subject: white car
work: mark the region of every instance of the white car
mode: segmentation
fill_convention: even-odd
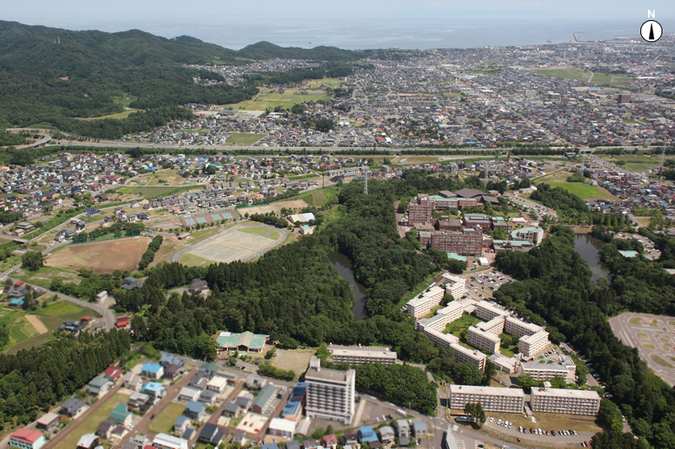
[[[494,417],[490,417],[490,422],[493,422],[494,421]]]

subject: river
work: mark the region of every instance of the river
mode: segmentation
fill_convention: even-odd
[[[588,264],[592,272],[592,281],[596,283],[600,279],[604,278],[609,280],[610,277],[609,270],[600,260],[599,253],[605,243],[598,239],[588,234],[577,234],[575,237],[575,249]]]
[[[350,289],[355,299],[355,300],[352,310],[355,320],[360,320],[366,317],[367,313],[365,307],[366,303],[365,296],[365,287],[357,282],[356,282],[352,268],[352,263],[348,257],[338,252],[333,252],[328,254],[328,256],[330,263],[337,271],[340,276],[349,283]]]

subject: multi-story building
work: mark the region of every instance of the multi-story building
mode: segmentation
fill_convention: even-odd
[[[482,322],[478,323],[475,327],[485,332],[488,332],[497,335],[497,336],[503,333],[504,329],[504,321],[505,323],[504,317],[498,316],[487,322]]]
[[[539,353],[545,349],[551,344],[548,339],[549,333],[544,330],[542,330],[530,336],[522,336],[519,341],[519,350],[523,355],[523,359],[530,360],[536,356]]]
[[[506,357],[500,353],[496,353],[487,358],[488,360],[494,364],[499,370],[503,371],[508,374],[514,374],[519,363],[519,359],[517,356],[511,357]]]
[[[305,381],[307,385],[307,393],[306,412],[307,416],[337,421],[347,424],[351,423],[354,413],[355,391],[355,370],[351,369],[346,371],[321,368],[319,358],[311,357],[309,368],[305,376]]]
[[[466,284],[465,279],[459,276],[453,275],[449,273],[446,273],[442,275],[445,280],[445,293],[452,296],[455,299],[460,299],[466,290]]]
[[[431,222],[432,216],[432,211],[433,207],[428,194],[418,194],[418,196],[410,201],[408,205],[408,222],[413,224],[418,223],[424,223]]]
[[[450,231],[442,230],[430,232],[430,238],[426,246],[437,248],[446,253],[451,252],[459,254],[464,254],[473,256],[481,254],[482,248],[482,233],[473,229],[464,229],[461,231]],[[422,245],[422,238],[420,242]]]
[[[445,293],[445,289],[434,285],[411,300],[407,304],[407,309],[409,316],[417,318],[423,317],[430,312],[432,307],[440,304]]]
[[[508,312],[496,306],[495,304],[488,301],[481,301],[476,304],[476,316],[481,319],[485,321],[489,321],[498,316],[504,317],[509,315]]]
[[[521,363],[521,375],[529,375],[534,379],[539,381],[557,378],[565,379],[566,383],[571,383],[575,382],[576,370],[576,366],[569,356],[562,356],[560,363],[547,363],[527,362]]]
[[[477,365],[479,369],[484,370],[486,362],[487,356],[479,351],[466,348],[458,343],[452,343],[448,346],[454,351],[455,358],[458,363],[472,363]]]
[[[384,365],[388,365],[396,363],[397,359],[397,352],[391,351],[389,347],[361,346],[340,346],[331,344],[328,348],[332,355],[333,363],[338,364],[344,362],[357,365],[370,362],[375,363],[380,363]]]
[[[531,399],[530,403],[533,411],[538,412],[562,414],[589,415],[597,415],[600,407],[600,403],[601,399],[597,392],[590,390],[551,389],[547,381],[544,387],[538,387],[532,388]]]
[[[417,328],[431,328],[441,332],[443,332],[448,324],[462,317],[464,307],[457,301],[451,301],[445,308],[438,310],[436,315],[434,317],[426,319],[421,319],[417,321]]]
[[[438,220],[438,228],[441,230],[460,231],[465,227],[460,219],[454,219],[442,218]]]
[[[487,231],[491,230],[492,226],[491,220],[484,214],[465,214],[464,220],[466,227],[471,228],[476,228],[478,225],[483,231]]]
[[[446,349],[451,348],[452,344],[456,344],[459,342],[459,338],[451,334],[446,334],[431,327],[426,327],[418,326],[418,330],[420,330],[433,342],[441,347]]]
[[[524,400],[525,396],[522,389],[490,387],[459,385],[449,385],[451,409],[463,410],[467,403],[480,403],[485,411],[490,412],[513,413],[522,413],[524,405]]]
[[[468,344],[480,350],[485,350],[493,354],[499,352],[501,341],[499,337],[493,333],[484,331],[476,327],[472,326],[468,328],[467,338]]]
[[[542,327],[532,323],[527,323],[511,316],[506,317],[504,332],[510,334],[516,334],[522,336],[527,336],[532,335],[542,330]]]
[[[544,230],[539,227],[524,227],[515,230],[511,232],[511,238],[514,240],[526,240],[531,242],[536,245],[542,241],[544,237]]]

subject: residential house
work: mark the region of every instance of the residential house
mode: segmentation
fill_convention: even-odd
[[[274,399],[276,394],[276,389],[273,385],[269,384],[264,387],[256,397],[253,401],[251,407],[251,411],[255,413],[262,414],[267,409]]]
[[[111,366],[104,371],[104,376],[106,377],[113,382],[114,382],[122,375],[122,371],[119,368],[115,366]]]
[[[235,402],[231,401],[233,402],[228,402],[225,406],[223,410],[222,416],[224,416],[230,418],[236,418],[240,415],[241,411],[241,407]]]
[[[97,435],[93,434],[84,434],[79,440],[77,445],[77,449],[93,449],[99,445],[99,439]]]
[[[190,421],[188,417],[183,415],[181,415],[175,420],[174,425],[174,433],[179,434],[177,435],[183,436],[185,432],[188,428]]]
[[[181,367],[185,364],[184,363],[182,359],[176,355],[169,353],[162,353],[159,363],[163,366],[168,366],[173,364]]]
[[[207,405],[211,405],[215,402],[219,395],[215,392],[207,389],[202,391],[199,396],[198,401],[203,403]]]
[[[164,372],[164,368],[160,364],[154,363],[148,363],[143,366],[141,372],[141,376],[152,379],[159,379],[163,376]]]
[[[227,436],[229,432],[228,430],[217,425],[208,423],[203,426],[201,431],[199,435],[198,441],[217,447],[223,440]]]
[[[296,422],[288,420],[281,418],[272,418],[268,427],[268,434],[290,440],[294,435],[296,424]]]
[[[165,392],[165,387],[159,382],[150,382],[142,386],[141,392],[149,395],[154,398],[159,398],[163,396]]]
[[[174,364],[170,364],[164,368],[164,378],[172,380],[178,377],[182,374],[182,368],[178,365]]]
[[[71,397],[62,404],[59,413],[66,416],[72,418],[79,414],[85,406],[85,402],[83,400],[73,397]]]
[[[97,429],[96,435],[100,438],[106,440],[110,438],[113,430],[118,424],[108,418],[100,423]]]
[[[192,401],[197,401],[202,391],[198,389],[193,387],[188,386],[181,389],[178,397],[179,401],[183,401],[187,402]]]
[[[378,437],[372,428],[368,426],[364,426],[358,429],[358,439],[360,443],[370,443],[374,441],[378,441]]]
[[[419,420],[413,420],[412,423],[412,427],[413,435],[417,438],[421,438],[426,436],[428,431],[428,428],[426,422]]]
[[[204,280],[196,278],[192,280],[192,281],[188,290],[189,295],[206,295],[209,290],[208,283]]]
[[[188,417],[192,420],[198,421],[202,419],[205,413],[206,407],[204,403],[196,401],[189,401],[186,405],[185,412]]]
[[[109,391],[113,384],[110,380],[103,376],[97,376],[89,382],[85,389],[87,392],[89,394],[96,397],[101,397]]]
[[[22,428],[17,430],[10,435],[8,443],[10,447],[16,447],[22,449],[40,449],[47,441],[43,434],[40,431]]]
[[[131,371],[128,371],[123,378],[123,384],[124,388],[132,390],[137,391],[141,388],[142,384],[142,379]]]
[[[40,417],[36,422],[36,427],[43,430],[50,431],[57,426],[60,422],[60,416],[56,413],[50,412]]]
[[[321,442],[324,448],[335,448],[338,444],[339,442],[337,436],[334,434],[330,434],[328,435],[324,435],[324,436],[321,440]]]
[[[129,412],[126,404],[120,402],[111,412],[109,415],[109,419],[119,425],[120,425],[130,429],[131,425],[133,414]]]
[[[390,426],[382,426],[379,430],[380,440],[382,444],[390,444],[394,442],[395,440],[395,434],[394,429]]]

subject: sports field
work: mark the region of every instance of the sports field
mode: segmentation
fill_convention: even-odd
[[[610,87],[620,85],[633,79],[631,77],[624,75],[601,73],[594,73],[592,72],[574,68],[551,68],[549,69],[533,69],[529,71],[537,74],[568,79],[572,79],[600,86],[606,86]]]
[[[244,226],[236,226],[191,247],[178,257],[185,258],[186,265],[193,261],[194,257],[211,261],[228,263],[239,260],[245,261],[255,257],[283,242],[286,236],[286,232],[282,230],[277,230],[271,227],[263,226],[248,227]],[[281,239],[279,234],[283,234]]]
[[[70,245],[49,256],[47,260],[47,265],[77,271],[83,268],[99,273],[110,273],[115,270],[126,271],[135,271],[142,256],[151,240],[149,237],[135,237],[90,243]]]
[[[546,183],[550,184],[552,188],[553,187],[560,187],[566,190],[571,193],[576,195],[584,199],[605,198],[609,198],[610,196],[595,186],[584,185],[580,183],[558,182],[551,182],[547,181]]]
[[[185,216],[181,217],[180,220],[183,226],[194,226],[198,224],[207,224],[218,221],[223,220],[227,220],[236,218],[232,212],[213,212],[213,213]]]
[[[234,109],[265,111],[268,108],[274,108],[278,106],[285,108],[290,108],[296,104],[310,101],[327,100],[331,100],[330,96],[325,94],[320,90],[302,91],[298,89],[287,89],[282,93],[275,93],[268,90],[262,92],[254,99],[228,105]]]
[[[229,133],[228,132],[229,136],[225,143],[227,145],[236,145],[247,146],[252,144],[266,136],[261,134],[241,133]]]

